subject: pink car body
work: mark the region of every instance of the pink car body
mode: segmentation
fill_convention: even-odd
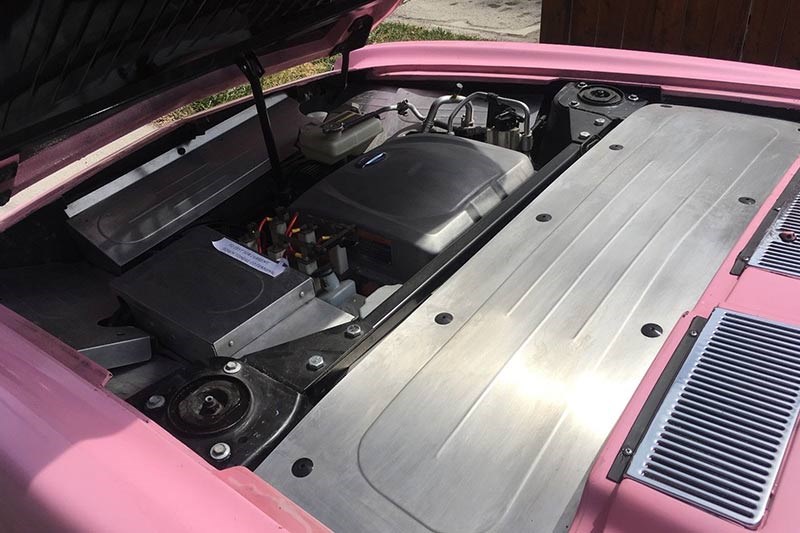
[[[328,529],[253,473],[240,467],[218,471],[145,416],[104,389],[109,373],[6,307],[0,307],[0,478],[0,523],[4,531],[200,531],[320,532]],[[440,79],[543,83],[559,79],[586,80],[660,87],[663,93],[800,110],[800,72],[783,69],[707,59],[627,51],[534,44],[478,42],[426,42],[374,45],[352,53],[350,69],[374,80]],[[739,531],[743,528],[627,478],[617,485],[605,477],[632,423],[674,349],[689,326],[690,312],[704,314],[719,305],[800,326],[800,281],[749,269],[739,278],[729,274],[738,244],[693,309],[677,324],[607,440],[592,469],[571,532],[580,533]],[[800,446],[795,438],[786,457],[768,514],[758,529],[768,532],[793,531],[800,515],[793,503],[800,491]],[[98,169],[94,167],[77,171],[57,187],[35,191],[3,212],[0,228],[6,228]],[[749,239],[775,199],[800,167],[800,160],[794,164],[740,238],[740,245]],[[53,169],[51,161],[70,147],[71,139],[40,152],[38,170],[31,170],[37,179]],[[92,126],[102,143],[124,132],[118,117]],[[180,89],[188,100],[204,89],[199,81]],[[164,111],[170,104],[139,103],[140,108]]]

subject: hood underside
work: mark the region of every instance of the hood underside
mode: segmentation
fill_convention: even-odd
[[[259,55],[283,51],[281,66],[286,66],[286,58],[297,57],[297,63],[339,51],[352,35],[354,18],[360,18],[359,28],[369,30],[373,22],[385,16],[396,2],[392,0],[35,0],[7,5],[0,25],[2,61],[0,65],[0,160],[8,160],[33,143],[52,142],[60,130],[91,117],[107,114],[157,92],[235,63],[247,52]]]

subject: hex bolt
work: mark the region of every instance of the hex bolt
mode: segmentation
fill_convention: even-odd
[[[633,451],[632,448],[628,447],[624,447],[621,451],[624,457],[629,457],[633,455]]]
[[[222,461],[229,458],[231,455],[231,448],[227,443],[223,442],[219,442],[214,444],[210,449],[209,454],[211,458],[217,461]]]
[[[633,102],[637,102],[639,99],[638,95],[634,94],[629,94],[627,97],[629,101]]]
[[[586,140],[592,135],[587,131],[581,131],[578,135],[579,140]]]
[[[147,400],[145,406],[146,408],[151,410],[161,408],[165,403],[165,397],[161,395],[151,395]]]
[[[306,366],[309,370],[313,371],[317,371],[323,367],[325,363],[324,358],[320,355],[313,355],[308,358]]]
[[[352,339],[361,336],[363,331],[359,324],[351,324],[346,327],[345,333],[345,337]]]
[[[223,371],[228,374],[233,374],[237,373],[241,370],[242,366],[240,362],[234,361],[229,361],[223,366]]]
[[[594,125],[597,126],[602,126],[606,123],[606,119],[602,118],[596,118],[594,121]]]

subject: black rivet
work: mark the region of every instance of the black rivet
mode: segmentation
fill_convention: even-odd
[[[752,205],[756,203],[756,200],[750,197],[746,197],[744,196],[738,198],[738,201],[743,204],[748,205]]]
[[[655,338],[661,336],[663,332],[663,328],[659,325],[654,323],[648,323],[641,327],[641,333],[647,337],[651,338]]]
[[[619,144],[613,144],[609,146],[610,149],[616,151],[622,150],[624,147],[623,145]]]
[[[186,149],[183,147],[178,147],[177,149],[177,153],[180,155],[184,155],[186,153]]]
[[[442,325],[446,325],[452,322],[453,318],[453,315],[449,313],[445,312],[444,313],[440,313],[436,315],[435,320],[436,323]]]
[[[551,221],[552,217],[550,214],[546,213],[542,213],[536,216],[536,220],[540,222],[546,222]]]
[[[314,464],[312,460],[308,458],[300,458],[294,462],[291,469],[292,473],[295,477],[302,478],[308,476],[312,472]]]

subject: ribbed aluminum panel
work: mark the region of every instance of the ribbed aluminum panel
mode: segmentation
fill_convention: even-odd
[[[771,490],[796,422],[800,405],[800,329],[723,309],[716,309],[703,329],[635,454],[628,471],[629,476],[666,493],[750,527],[758,525],[765,512]]]
[[[800,229],[800,196],[798,196],[780,213],[752,256],[749,262],[750,265],[796,277],[800,277]]]

